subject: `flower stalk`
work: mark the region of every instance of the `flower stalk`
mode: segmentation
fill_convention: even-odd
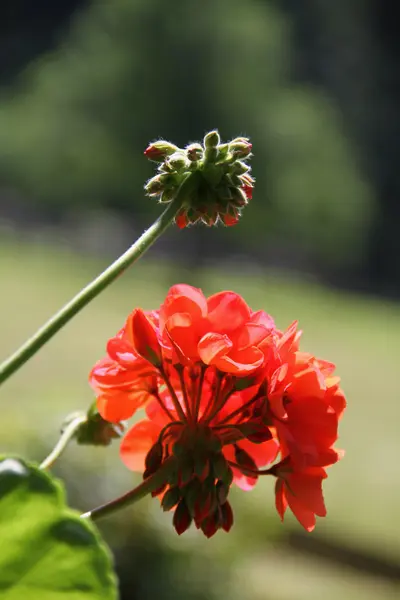
[[[175,467],[175,457],[169,457],[156,472],[148,477],[140,484],[137,487],[116,499],[98,507],[81,515],[81,518],[89,518],[95,521],[99,519],[112,514],[130,505],[135,503],[158,489],[164,484],[170,473]]]
[[[83,425],[87,423],[88,419],[87,415],[79,415],[71,421],[62,434],[60,438],[50,454],[48,456],[40,465],[40,469],[45,470],[51,468],[59,457],[60,457],[67,447],[69,443],[75,436]]]
[[[140,237],[130,248],[96,278],[90,283],[48,321],[14,353],[0,365],[0,385],[4,382],[33,356],[67,323],[123,273],[146,252],[168,227],[172,223],[179,212],[185,199],[187,192],[186,186],[184,181],[178,191],[175,198],[158,218]]]

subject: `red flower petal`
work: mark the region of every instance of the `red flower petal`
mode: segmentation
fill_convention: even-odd
[[[148,420],[142,420],[134,425],[127,433],[122,440],[120,448],[120,456],[125,465],[131,470],[140,472],[144,471],[146,455],[157,440],[162,429],[154,423]]]
[[[288,492],[287,493],[287,501],[290,508],[296,518],[303,527],[309,532],[313,531],[315,527],[316,521],[315,515],[313,511],[308,509],[302,505],[297,498]]]
[[[305,397],[310,396],[317,398],[323,398],[326,390],[325,380],[321,373],[316,368],[309,368],[307,369],[295,374],[290,386],[288,389],[288,395],[292,398],[296,398],[297,396],[301,396]]]
[[[208,319],[213,332],[228,333],[244,326],[250,319],[251,312],[248,306],[241,296],[231,291],[227,291],[218,293],[210,297],[207,302],[208,306]]]
[[[248,323],[241,328],[233,339],[235,346],[239,349],[243,349],[249,346],[256,346],[266,338],[271,335],[271,329],[267,329],[262,325],[257,324],[253,323]]]
[[[213,363],[219,370],[236,375],[245,375],[255,371],[264,363],[264,353],[256,347],[251,347],[244,350],[231,351],[230,355],[221,356],[215,359]]]
[[[178,284],[170,288],[170,289],[163,304],[160,309],[160,327],[162,328],[166,320],[174,314],[177,313],[187,313],[190,315],[193,324],[207,315],[207,301],[200,289],[184,284]]]
[[[100,395],[97,399],[97,408],[101,416],[107,421],[116,423],[132,417],[136,411],[142,407],[151,396],[144,390],[136,390],[128,392],[124,390],[120,391],[116,390],[111,393]]]
[[[258,325],[262,325],[264,327],[269,330],[275,330],[275,324],[273,318],[264,311],[261,310],[256,312],[252,313],[250,320],[250,322]]]
[[[336,385],[331,387],[328,379],[327,383],[328,387],[325,397],[325,401],[333,408],[339,418],[341,417],[346,407],[346,400],[342,389]],[[339,378],[335,378],[335,380],[339,380]]]
[[[107,352],[111,359],[115,360],[121,366],[127,369],[138,368],[143,360],[136,352],[132,344],[125,340],[117,337],[116,337],[109,340],[107,344]]]
[[[201,359],[205,364],[214,364],[216,359],[228,353],[232,347],[232,343],[228,336],[217,333],[208,333],[203,336],[198,344],[198,352]]]
[[[293,353],[298,350],[298,343],[301,336],[302,331],[297,331],[298,321],[294,321],[283,334],[278,343],[278,348],[282,357],[289,353]]]
[[[162,361],[162,356],[160,344],[159,344],[157,332],[154,326],[141,309],[135,309],[128,319],[129,326],[132,332],[133,343],[136,351],[140,356],[155,366],[161,365]]]
[[[324,502],[322,488],[322,479],[326,477],[325,472],[321,469],[322,473],[320,476],[316,475],[311,475],[293,472],[287,476],[289,488],[287,494],[287,498],[290,506],[294,496],[295,497],[297,507],[300,502],[303,507],[309,509],[317,515],[322,517],[326,515],[326,508]]]
[[[192,326],[192,317],[187,313],[176,313],[167,319],[164,329],[164,334],[162,340],[163,347],[169,352],[168,357],[174,362],[186,362],[184,359],[198,359],[198,355],[197,346],[199,338],[195,327]],[[177,361],[175,359],[173,352],[177,354]]]
[[[278,478],[276,481],[275,490],[275,503],[277,511],[282,521],[283,521],[284,517],[288,504],[285,494],[283,480]]]

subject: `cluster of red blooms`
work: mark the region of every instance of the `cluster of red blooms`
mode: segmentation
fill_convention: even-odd
[[[277,329],[272,318],[263,311],[253,312],[240,296],[230,290],[206,298],[199,289],[183,284],[173,286],[158,311],[147,312],[137,309],[130,314],[123,329],[107,343],[107,356],[95,365],[90,374],[90,382],[96,393],[98,409],[104,419],[116,423],[131,417],[140,407],[145,409],[146,417],[133,425],[121,442],[121,458],[129,468],[143,473],[145,479],[157,473],[168,463],[164,480],[152,496],[160,496],[163,510],[174,510],[173,524],[179,535],[193,523],[209,538],[220,528],[229,531],[233,523],[233,515],[228,496],[232,482],[245,490],[251,489],[262,474],[276,477],[276,507],[282,519],[288,506],[306,529],[310,531],[315,527],[315,515],[326,515],[321,484],[326,475],[325,467],[337,462],[341,455],[334,447],[338,434],[338,421],[345,407],[345,399],[337,377],[333,377],[334,365],[299,350],[300,333],[295,322],[283,333]]]

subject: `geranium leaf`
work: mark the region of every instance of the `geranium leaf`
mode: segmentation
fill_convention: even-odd
[[[0,461],[0,596],[2,600],[115,600],[117,596],[116,578],[113,571],[110,553],[93,524],[80,518],[79,514],[66,506],[63,485],[37,467],[17,458],[3,457]]]

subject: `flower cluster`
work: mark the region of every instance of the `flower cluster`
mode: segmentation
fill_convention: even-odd
[[[158,174],[149,180],[144,188],[149,196],[158,197],[161,203],[170,203],[177,195],[179,190],[183,191],[182,206],[176,218],[177,225],[181,228],[199,221],[211,226],[220,220],[228,227],[237,223],[242,209],[252,197],[254,181],[250,173],[250,167],[245,161],[250,158],[252,146],[247,138],[242,137],[236,138],[228,143],[221,144],[218,131],[211,131],[204,136],[203,144],[193,143],[182,149],[164,140],[154,142],[148,146],[144,153],[147,158],[159,164]]]
[[[276,477],[276,507],[282,519],[288,506],[306,529],[310,531],[315,527],[315,516],[326,515],[321,484],[326,475],[326,467],[336,462],[342,454],[334,448],[338,435],[338,421],[345,408],[345,399],[337,377],[333,377],[334,365],[299,350],[300,333],[295,322],[284,333],[277,329],[272,318],[263,311],[253,312],[240,296],[230,290],[206,298],[199,289],[182,284],[171,287],[159,311],[147,312],[137,309],[130,314],[122,330],[107,343],[107,356],[95,365],[90,374],[90,382],[96,393],[98,410],[105,420],[115,423],[131,417],[140,408],[145,409],[145,418],[135,423],[122,440],[120,451],[122,459],[129,469],[141,472],[146,480],[168,464],[163,482],[152,494],[160,497],[163,510],[174,510],[173,524],[179,535],[193,523],[209,538],[219,529],[229,531],[233,523],[233,513],[228,498],[232,482],[245,490],[253,488],[261,475]]]

